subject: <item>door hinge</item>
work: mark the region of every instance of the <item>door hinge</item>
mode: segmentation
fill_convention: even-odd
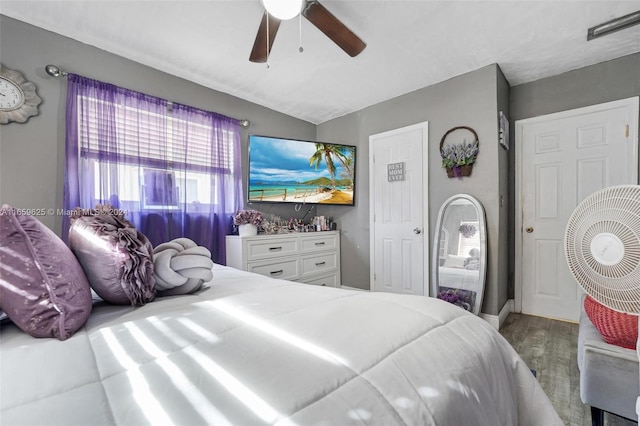
[[[627,124],[625,130],[625,137],[627,137],[628,139],[629,135],[629,124]]]

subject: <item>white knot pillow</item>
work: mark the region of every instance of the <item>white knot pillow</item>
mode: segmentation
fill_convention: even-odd
[[[159,244],[153,251],[154,274],[156,281],[156,290],[160,296],[164,296],[184,294],[189,294],[199,290],[204,282],[210,281],[213,277],[212,270],[213,264],[210,251],[206,248],[198,245],[188,238],[178,238],[166,243]]]

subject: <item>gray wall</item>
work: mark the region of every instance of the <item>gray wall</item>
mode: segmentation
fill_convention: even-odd
[[[368,139],[370,135],[424,121],[429,121],[429,247],[432,248],[436,216],[440,205],[454,193],[468,193],[479,199],[486,209],[489,248],[487,285],[482,311],[496,315],[509,297],[513,297],[513,192],[515,151],[512,127],[516,120],[640,94],[640,53],[549,78],[511,88],[497,65],[492,65],[378,104],[317,126],[220,92],[214,91],[109,53],[4,16],[0,16],[0,49],[2,63],[7,67],[18,70],[37,85],[42,101],[40,114],[24,124],[14,123],[0,127],[0,201],[24,208],[61,207],[64,164],[64,111],[66,80],[50,78],[44,71],[45,64],[53,63],[69,71],[168,99],[251,121],[251,128],[243,131],[243,152],[246,152],[247,134],[252,133],[351,144],[358,146],[356,207],[321,206],[309,214],[334,217],[343,233],[342,248],[343,284],[363,288],[369,287],[369,208]],[[440,164],[439,147],[440,137],[450,128],[462,124],[476,129],[480,139],[480,155],[470,178],[448,179]],[[499,147],[497,114],[500,109],[506,113],[512,125],[509,152]],[[285,217],[301,217],[306,211],[306,207],[296,214],[291,206],[255,205],[257,209]],[[60,233],[61,221],[58,217],[42,217],[43,223]],[[246,155],[242,165],[246,176]]]
[[[12,123],[0,126],[0,203],[7,203],[22,208],[62,208],[62,185],[64,174],[64,150],[66,79],[49,77],[44,70],[45,65],[54,64],[67,71],[185,104],[237,118],[245,118],[251,120],[251,127],[243,132],[242,143],[245,154],[248,133],[275,135],[292,138],[315,139],[317,126],[220,92],[215,91],[70,39],[21,22],[0,14],[0,48],[2,64],[8,68],[18,70],[37,86],[37,93],[43,99],[39,115],[31,118],[25,123]],[[59,234],[61,230],[61,217],[45,216],[40,218],[43,223]],[[243,156],[243,169],[246,177],[246,156]],[[285,217],[289,218],[291,209],[287,208]],[[272,213],[280,213],[279,209],[272,209]]]
[[[425,121],[429,122],[428,172],[429,226],[429,248],[433,247],[433,237],[438,210],[446,199],[455,193],[465,193],[475,196],[486,208],[488,248],[487,281],[482,312],[496,315],[506,300],[507,281],[500,278],[507,274],[507,261],[499,261],[499,242],[507,238],[499,233],[506,225],[502,223],[499,204],[500,168],[506,161],[506,153],[499,148],[497,119],[498,109],[498,81],[504,84],[498,66],[492,65],[375,105],[354,113],[318,125],[317,138],[321,140],[357,144],[358,167],[356,172],[357,190],[357,207],[349,210],[337,207],[323,207],[323,214],[337,218],[343,232],[343,260],[342,281],[344,285],[369,289],[369,174],[367,169],[370,135]],[[480,152],[471,177],[459,179],[449,179],[442,168],[439,152],[440,140],[449,128],[462,125],[472,127],[478,134],[480,142]]]
[[[517,120],[621,99],[640,95],[640,52],[628,56],[575,70],[555,76],[516,86],[511,87],[511,105],[512,123]]]
[[[509,290],[512,278],[509,273],[510,269],[510,253],[514,252],[509,243],[510,231],[513,227],[515,223],[509,213],[509,204],[512,197],[510,194],[511,186],[513,181],[510,177],[510,168],[511,170],[509,151],[501,147],[498,150],[498,163],[499,183],[498,187],[499,195],[498,205],[499,217],[498,230],[499,228],[499,237],[496,248],[498,252],[498,282],[499,282],[497,298],[498,302],[498,309],[501,309],[509,298]],[[500,68],[498,68],[497,79],[497,99],[498,111],[502,111],[511,120],[510,101],[510,86]],[[509,143],[510,151],[513,143]],[[499,125],[497,122],[498,130],[499,132]]]
[[[512,87],[510,104],[511,114],[511,145],[509,161],[510,165],[509,180],[515,183],[515,159],[516,154],[514,125],[516,120],[528,118],[587,106],[636,96],[640,96],[640,52],[613,60],[575,70],[555,76]],[[515,184],[510,189],[509,217],[515,222]],[[514,249],[509,251],[510,259],[509,271],[512,278],[515,269]],[[515,248],[515,231],[512,224],[509,230],[509,247]],[[513,298],[514,282],[510,279],[509,292],[509,297]]]

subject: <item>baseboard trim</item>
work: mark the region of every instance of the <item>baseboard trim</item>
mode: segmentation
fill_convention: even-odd
[[[340,288],[343,289],[349,290],[364,291],[371,291],[369,290],[360,288],[352,287],[353,286],[340,285]]]
[[[491,325],[498,331],[510,313],[514,311],[514,300],[509,298],[500,311],[498,315],[484,314],[486,313],[480,313],[480,317],[486,321]]]

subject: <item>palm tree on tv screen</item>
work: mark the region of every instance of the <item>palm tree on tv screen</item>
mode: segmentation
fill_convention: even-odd
[[[343,164],[345,164],[347,157],[346,150],[348,148],[340,145],[321,143],[315,143],[316,151],[310,158],[310,166],[315,166],[316,171],[324,159],[325,164],[326,162],[327,169],[330,175],[332,184],[332,189],[336,191],[336,177],[335,179],[336,169],[335,164],[333,159],[334,155]]]
[[[347,179],[351,181],[351,186],[353,186],[353,182],[355,178],[354,161],[354,155],[355,151],[354,147],[343,147],[346,155],[338,157],[345,169],[343,176]]]

